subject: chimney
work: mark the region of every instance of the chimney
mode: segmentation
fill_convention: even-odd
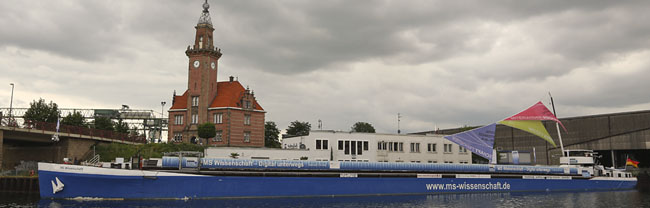
[[[230,82],[233,82],[234,81],[234,77],[232,76],[230,76],[229,79]]]

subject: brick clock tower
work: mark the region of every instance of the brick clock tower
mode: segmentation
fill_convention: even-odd
[[[264,129],[265,111],[256,100],[253,92],[249,89],[245,88],[231,76],[228,81],[217,82],[218,60],[222,55],[221,50],[214,46],[213,32],[214,30],[209,13],[209,5],[206,1],[203,5],[203,12],[195,28],[196,32],[194,44],[188,47],[185,53],[189,57],[188,72],[188,81],[187,90],[178,97],[174,91],[172,106],[169,110],[169,124],[168,141],[175,143],[197,143],[214,146],[264,147]],[[217,133],[214,138],[198,138],[197,125],[209,122],[215,125]]]

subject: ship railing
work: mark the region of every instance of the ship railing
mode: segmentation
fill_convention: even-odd
[[[100,161],[100,156],[101,155],[97,154],[95,155],[90,159],[84,162],[84,165],[91,166],[97,166]]]

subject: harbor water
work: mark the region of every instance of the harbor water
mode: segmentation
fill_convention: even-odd
[[[38,195],[0,195],[0,207],[377,207],[384,208],[407,207],[557,207],[650,207],[650,193],[631,190],[629,191],[592,192],[529,192],[495,193],[449,194],[386,196],[327,197],[274,198],[238,199],[213,199],[191,200],[96,200],[92,199],[80,200],[57,200],[39,199]]]

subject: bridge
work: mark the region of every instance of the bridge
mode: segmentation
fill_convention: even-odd
[[[153,110],[135,110],[124,107],[120,109],[75,109],[59,108],[62,117],[72,113],[79,112],[86,119],[91,120],[98,117],[107,117],[113,119],[119,119],[128,124],[132,134],[126,134],[113,131],[101,130],[84,127],[60,125],[57,131],[57,123],[52,123],[25,121],[23,117],[28,108],[0,108],[0,170],[11,170],[23,161],[43,161],[60,163],[66,158],[79,161],[86,160],[94,156],[93,146],[102,143],[118,143],[138,145],[146,143],[148,138],[152,140],[159,137],[167,127],[167,118],[155,118]]]
[[[63,125],[59,125],[59,131],[56,130],[56,123],[34,122],[27,122],[20,127],[3,123],[0,127],[0,164],[0,169],[12,169],[22,161],[37,161],[60,162],[65,158],[84,160],[94,155],[91,147],[100,143],[142,144],[146,142],[145,136],[136,136],[110,131]],[[56,135],[58,139],[52,139]]]
[[[123,105],[121,109],[94,109],[72,108],[58,108],[61,117],[64,117],[70,114],[76,113],[80,113],[84,119],[93,120],[98,117],[107,117],[113,119],[119,119],[128,124],[130,130],[136,131],[139,134],[144,135],[152,141],[159,138],[163,133],[167,131],[168,121],[161,113],[155,113],[153,110],[146,110],[130,109],[127,105]],[[25,113],[30,108],[0,108],[0,119],[6,123],[11,119],[16,119],[19,124],[22,120]],[[161,117],[156,117],[157,114]]]

